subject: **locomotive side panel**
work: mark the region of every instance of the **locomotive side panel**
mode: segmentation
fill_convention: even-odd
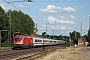
[[[33,42],[32,37],[29,37],[28,35],[28,37],[24,35],[16,35],[14,38],[14,43],[13,48],[31,48],[33,46]]]
[[[31,48],[33,45],[33,38],[29,36],[26,36],[26,40],[24,41],[26,41],[25,45],[27,45],[27,48]]]

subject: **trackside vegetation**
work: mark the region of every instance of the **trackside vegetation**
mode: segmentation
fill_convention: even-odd
[[[10,10],[9,10],[6,12],[4,11],[2,7],[0,7],[0,24],[1,38],[1,46],[9,46],[10,34],[10,22],[11,24],[11,39],[13,43],[13,37],[16,32],[18,32],[24,34],[28,34],[29,35],[33,33],[35,29],[35,27],[33,26],[35,26],[34,22],[30,16],[26,14],[25,14],[21,11],[12,10],[14,11]],[[11,23],[10,21],[9,17],[10,18],[11,15]],[[4,30],[5,30],[5,31],[4,32]]]

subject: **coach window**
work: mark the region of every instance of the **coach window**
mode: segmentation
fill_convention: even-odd
[[[36,41],[39,42],[39,40]]]
[[[39,40],[39,42],[42,42],[42,40]]]
[[[45,40],[42,41],[45,42]]]
[[[38,41],[41,42],[41,40]]]
[[[53,42],[56,43],[56,41]]]
[[[40,41],[39,39],[38,42]]]
[[[51,40],[50,42],[52,42]]]
[[[35,42],[38,42],[37,38],[36,40],[35,38]]]

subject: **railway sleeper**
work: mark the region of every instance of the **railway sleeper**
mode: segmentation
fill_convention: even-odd
[[[53,52],[53,50],[50,49],[51,50],[43,51],[44,52],[34,53],[34,54],[27,54],[27,55],[19,56],[20,57],[14,58],[15,60],[26,60],[27,59],[27,60],[33,60],[37,58],[44,56],[47,54],[51,53],[51,52]],[[55,51],[55,50],[54,51]]]

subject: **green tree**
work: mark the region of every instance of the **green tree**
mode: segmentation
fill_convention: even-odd
[[[70,45],[73,45],[78,43],[77,39],[80,38],[80,33],[76,31],[71,32],[73,33],[70,32],[70,38],[71,40]]]
[[[8,22],[8,17],[5,13],[5,12],[1,6],[0,9],[0,30],[4,30],[7,29],[8,25],[9,25]]]
[[[8,33],[7,35],[8,29],[9,24],[8,21],[9,19],[2,7],[0,5],[0,30],[2,31],[1,34],[1,43],[4,43],[7,38],[8,40]],[[6,32],[3,32],[3,30],[7,30]]]
[[[11,21],[12,33],[19,32],[23,34],[28,34],[29,35],[33,33],[35,29],[35,27],[33,26],[35,26],[34,22],[30,16],[26,14],[25,15],[22,11],[18,11],[14,10],[12,11],[11,12]],[[9,16],[10,11],[8,11],[7,13]]]
[[[59,40],[64,40],[64,37],[61,35],[59,35]]]
[[[72,41],[78,38],[80,38],[80,33],[75,31],[73,31],[70,35],[70,37]]]

